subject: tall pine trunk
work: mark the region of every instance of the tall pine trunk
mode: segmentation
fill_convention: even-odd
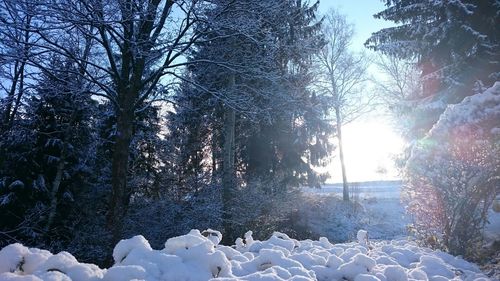
[[[211,150],[211,155],[212,159],[211,167],[212,171],[211,176],[211,184],[214,185],[217,183],[218,173],[219,172],[217,164],[218,159],[219,155],[218,151],[219,141],[218,136],[215,128],[212,129]]]
[[[234,229],[232,223],[232,211],[231,200],[233,196],[233,191],[235,188],[235,133],[236,113],[234,108],[226,105],[224,113],[224,131],[223,160],[222,183],[222,188],[223,212],[222,216],[224,232],[224,241],[227,243],[233,243]],[[235,77],[231,74],[229,84],[229,88],[234,90]]]
[[[337,134],[339,146],[339,155],[341,167],[342,174],[343,188],[343,200],[345,201],[349,201],[349,190],[347,178],[346,173],[345,163],[344,156],[343,148],[342,127],[342,123],[340,111],[340,108],[336,107],[335,110],[336,116]]]
[[[235,128],[235,110],[231,108],[227,107],[225,111],[224,135],[223,158],[223,169],[222,182],[223,192],[222,196],[223,202],[223,213],[222,215],[224,231],[224,237],[226,242],[234,242],[232,240],[234,233],[232,223],[232,210],[231,201],[235,184],[234,150]]]

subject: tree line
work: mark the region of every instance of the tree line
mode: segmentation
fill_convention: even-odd
[[[159,242],[193,228],[209,227],[224,229],[224,238],[231,242],[249,228],[262,227],[264,233],[286,226],[301,186],[317,186],[328,177],[314,168],[326,165],[334,147],[330,139],[336,128],[328,119],[331,107],[328,95],[311,87],[318,76],[313,70],[318,52],[328,43],[322,30],[323,19],[317,12],[319,2],[285,1],[237,1],[221,0],[159,1],[43,0],[31,1],[3,0],[0,4],[1,67],[0,194],[1,246],[14,242],[55,250],[68,249],[83,259],[105,262],[101,254],[127,234],[141,232]]]

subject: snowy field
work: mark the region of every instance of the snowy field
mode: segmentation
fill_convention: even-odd
[[[120,241],[113,250],[114,265],[110,268],[102,269],[95,265],[79,263],[71,254],[64,252],[54,255],[47,251],[27,248],[19,244],[11,244],[0,251],[0,280],[59,280],[63,281],[106,280],[114,281],[129,280],[151,280],[195,281],[210,280],[231,281],[235,280],[266,281],[292,280],[297,281],[317,280],[386,281],[427,280],[433,281],[452,280],[466,280],[483,281],[490,280],[482,274],[477,266],[442,252],[419,247],[405,239],[389,241],[372,242],[367,239],[366,232],[361,230],[357,234],[357,242],[332,244],[325,237],[315,241],[309,240],[300,241],[289,238],[286,234],[276,233],[266,241],[257,241],[252,238],[252,233],[248,232],[243,239],[239,238],[232,247],[218,245],[222,237],[219,232],[210,230],[204,231],[192,230],[189,234],[168,239],[162,250],[153,250],[146,239],[140,236]]]
[[[395,239],[407,236],[406,226],[411,222],[411,218],[406,214],[403,206],[400,201],[401,187],[401,181],[376,181],[374,182],[354,183],[350,184],[351,199],[361,205],[359,223],[355,227],[358,229],[362,228],[367,230],[370,234],[370,238],[379,239]],[[486,244],[496,241],[500,241],[500,213],[490,209],[489,214],[488,223],[485,227],[484,236]],[[323,197],[335,196],[341,199],[342,195],[342,184],[326,184],[320,189],[303,189],[307,193],[314,196]],[[323,236],[329,236],[325,231],[318,229]],[[342,210],[330,210],[329,212],[339,213]],[[333,202],[326,205],[337,205]],[[500,202],[500,195],[497,201]],[[314,221],[314,217],[309,220]]]
[[[351,197],[363,199],[379,198],[382,199],[395,199],[399,200],[400,197],[401,181],[375,181],[373,182],[351,183],[349,185]],[[313,193],[319,195],[327,195],[334,194],[342,196],[342,191],[343,189],[342,184],[325,184],[319,189],[314,188],[305,190],[310,193]]]
[[[307,224],[313,231],[334,241],[341,242],[353,239],[358,229],[366,229],[369,233],[371,239],[395,239],[404,237],[408,235],[406,226],[411,222],[400,201],[401,181],[376,182],[356,183],[350,184],[351,201],[355,203],[354,209],[346,207],[341,200],[342,194],[342,184],[336,184],[325,185],[320,189],[304,189],[310,200],[308,200],[316,203],[309,203],[304,206],[302,213],[306,218]]]

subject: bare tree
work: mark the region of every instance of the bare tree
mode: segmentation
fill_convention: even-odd
[[[127,184],[130,147],[137,114],[152,102],[161,99],[166,90],[165,84],[172,82],[173,78],[179,76],[180,69],[188,63],[183,58],[202,32],[193,30],[194,24],[201,20],[197,13],[204,2],[195,0],[184,1],[160,0],[138,1],[140,0],[108,1],[64,0],[66,1],[51,1],[46,10],[46,21],[51,24],[51,29],[37,29],[36,31],[43,39],[46,48],[72,59],[80,66],[86,79],[95,86],[94,95],[104,97],[112,102],[116,116],[116,127],[112,159],[112,192],[107,218],[108,226],[112,231],[113,243],[121,238],[123,221],[132,192]],[[93,42],[89,57],[75,56],[71,47],[61,41],[61,34],[72,34],[77,33],[80,37]]]
[[[415,99],[421,96],[421,83],[420,72],[415,63],[392,56],[384,55],[379,55],[379,56],[375,63],[381,75],[375,82],[379,97],[385,107],[387,107],[389,111],[397,117],[400,117],[405,109],[407,104],[413,99]]]
[[[362,53],[358,54],[351,51],[350,46],[354,31],[353,26],[347,22],[346,17],[335,10],[331,8],[325,16],[323,30],[325,37],[328,42],[316,57],[319,71],[316,86],[320,93],[327,96],[331,102],[330,107],[333,111],[336,127],[339,146],[339,156],[341,164],[343,183],[343,199],[347,201],[349,200],[348,184],[344,156],[342,133],[342,126],[354,120],[367,111],[373,98],[370,92],[367,92],[365,83],[368,79],[367,71],[369,64],[367,56]]]
[[[35,5],[29,1],[24,1],[2,0],[0,3],[0,76],[6,80],[0,82],[0,85],[6,96],[2,99],[2,105],[3,115],[1,119],[2,130],[8,130],[12,125],[21,103],[23,95],[26,89],[26,80],[28,64],[28,60],[31,55],[32,47],[30,43],[34,40],[31,28],[34,15]]]

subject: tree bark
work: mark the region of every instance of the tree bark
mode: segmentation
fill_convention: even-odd
[[[217,161],[219,156],[217,152],[218,146],[218,141],[219,141],[215,127],[214,129],[213,127],[212,132],[211,146],[212,168],[211,183],[213,185],[217,183],[218,171]]]
[[[18,93],[16,99],[8,124],[8,128],[12,128],[14,120],[18,110],[21,103],[21,99],[24,93],[24,72],[26,61],[23,61],[21,65],[20,71],[19,86]]]
[[[59,162],[57,166],[56,175],[53,181],[52,186],[50,202],[50,209],[46,226],[44,231],[49,231],[52,226],[55,216],[57,212],[57,206],[58,202],[57,198],[57,194],[59,190],[65,166],[66,154],[66,143],[64,143],[62,148]]]
[[[232,238],[233,238],[232,214],[231,201],[235,183],[234,151],[235,125],[235,110],[231,108],[226,108],[225,114],[224,135],[225,137],[223,149],[223,174],[222,178],[223,194],[223,224],[225,241],[230,242],[234,242]]]
[[[16,62],[14,69],[14,75],[11,87],[10,88],[8,94],[3,120],[4,130],[7,130],[11,128],[13,124],[13,120],[15,119],[22,95],[24,91],[24,71],[26,63],[26,59],[24,59],[20,62]],[[17,98],[15,96],[17,90]]]
[[[233,191],[235,187],[235,169],[234,165],[235,153],[235,110],[228,106],[225,107],[224,124],[224,134],[223,157],[222,186],[223,214],[222,214],[224,233],[224,241],[232,243],[233,242],[234,228],[232,224],[232,209],[231,202]],[[230,83],[229,87],[230,89],[234,88],[234,74],[230,78]]]
[[[1,129],[7,130],[8,128],[8,124],[10,124],[10,117],[14,100],[17,85],[20,74],[19,68],[19,61],[16,61],[14,67],[14,75],[12,81],[12,83],[7,96],[4,100],[5,102],[5,108],[3,114],[4,115],[2,119],[4,128]]]
[[[14,78],[12,84],[9,94],[8,102],[5,113],[4,125],[9,129],[11,128],[21,102],[22,95],[24,94],[24,84],[25,68],[29,54],[29,45],[28,45],[30,34],[29,30],[30,30],[32,16],[28,15],[24,24],[25,31],[22,36],[22,40],[23,48],[22,58],[20,62],[16,62]],[[19,87],[17,91],[17,97],[14,104],[14,97],[16,90],[16,86],[19,81]],[[13,108],[11,113],[12,106]]]
[[[341,118],[340,109],[336,107],[335,111],[336,115],[337,135],[339,146],[339,155],[341,167],[343,184],[343,200],[345,201],[349,201],[349,190],[347,178],[346,173],[345,163],[343,149],[342,128],[342,122]]]
[[[108,226],[111,230],[112,236],[112,245],[116,244],[121,238],[123,226],[123,222],[127,209],[130,193],[128,189],[127,181],[129,161],[129,148],[132,140],[134,120],[134,94],[127,90],[121,97],[117,114],[117,127],[115,141],[112,158],[112,172],[111,179],[112,191],[110,203],[110,208],[107,217]]]

